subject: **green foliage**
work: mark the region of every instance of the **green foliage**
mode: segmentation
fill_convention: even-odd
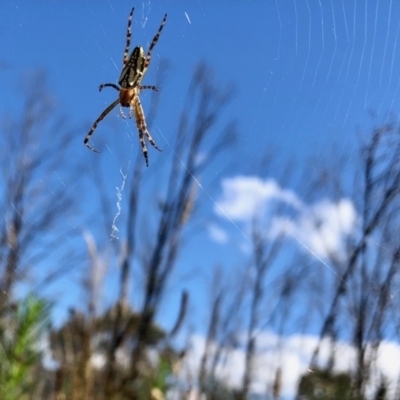
[[[206,377],[206,383],[204,389],[204,394],[208,400],[237,400],[242,399],[240,390],[233,388],[229,386],[222,380],[217,379],[214,375],[214,377]]]
[[[336,374],[329,371],[316,369],[315,370],[304,375],[302,377],[299,384],[298,393],[301,399],[308,400],[354,400],[352,386],[352,379],[350,375],[346,373],[340,373]]]
[[[63,398],[86,399],[98,398],[102,399],[109,387],[111,388],[107,400],[122,400],[130,398],[143,399],[163,399],[172,383],[174,365],[179,361],[179,356],[164,343],[166,335],[163,329],[153,322],[149,328],[144,344],[146,350],[142,355],[136,366],[139,372],[133,380],[132,373],[131,358],[137,332],[140,315],[128,307],[123,308],[120,317],[116,318],[117,310],[116,306],[112,306],[103,314],[92,318],[81,312],[71,310],[68,320],[58,329],[52,329],[49,336],[52,354],[59,366],[56,372],[58,377],[55,387],[55,395]],[[124,338],[118,347],[122,351],[124,356],[120,362],[116,358],[110,368],[110,349],[113,349],[113,335],[117,319],[119,323],[118,332],[124,332]],[[104,359],[104,365],[96,368],[91,362],[91,357],[94,353]],[[150,353],[158,355],[153,358]]]
[[[34,295],[28,295],[11,309],[1,315],[0,330],[0,399],[7,400],[24,399],[31,390],[34,384],[34,369],[40,364],[41,354],[39,347],[40,341],[45,330],[48,324],[49,310],[49,304]]]
[[[170,380],[173,374],[172,365],[172,361],[167,354],[162,354],[159,360],[158,365],[154,373],[154,380],[153,387],[159,389],[164,395],[170,387]]]

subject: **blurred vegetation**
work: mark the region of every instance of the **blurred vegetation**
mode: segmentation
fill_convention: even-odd
[[[352,379],[349,374],[343,373],[336,374],[325,370],[314,370],[302,376],[299,385],[298,393],[301,399],[306,400],[316,400],[320,399],[329,400],[357,400],[353,396]]]
[[[375,127],[360,148],[360,158],[353,176],[352,192],[346,192],[334,168],[321,168],[314,176],[305,172],[310,202],[331,191],[339,198],[349,197],[356,208],[361,220],[356,232],[345,240],[342,254],[327,253],[329,268],[316,274],[315,263],[322,261],[291,249],[290,254],[282,237],[272,240],[265,232],[265,222],[260,215],[255,215],[249,228],[250,255],[244,263],[227,271],[215,266],[208,284],[209,303],[203,305],[202,316],[189,315],[191,294],[183,289],[173,325],[160,327],[158,316],[164,311],[163,302],[173,289],[171,283],[182,248],[206,224],[198,211],[204,204],[205,186],[209,192],[218,181],[209,169],[224,152],[231,150],[237,135],[236,123],[228,117],[225,125],[221,120],[234,92],[231,86],[219,87],[211,69],[202,63],[196,69],[190,82],[176,130],[171,160],[167,160],[154,193],[148,193],[143,171],[144,163],[140,148],[124,183],[123,212],[119,217],[121,239],[109,243],[109,228],[114,222],[115,199],[109,197],[97,164],[91,176],[66,150],[73,136],[62,119],[49,112],[54,102],[46,90],[46,77],[39,73],[27,95],[21,115],[13,119],[7,117],[0,136],[3,152],[1,159],[5,185],[0,192],[3,218],[0,230],[0,399],[109,400],[217,399],[224,400],[282,399],[285,392],[283,383],[289,367],[279,356],[267,371],[259,362],[259,336],[263,331],[276,332],[280,339],[292,333],[296,322],[299,332],[317,324],[322,328],[310,362],[310,370],[299,379],[297,400],[389,400],[399,398],[400,391],[389,393],[389,382],[377,367],[379,350],[387,335],[399,341],[400,323],[399,309],[392,295],[400,290],[400,248],[397,237],[400,184],[400,137],[395,123]],[[50,304],[43,295],[51,284],[76,270],[80,271],[82,301],[56,326],[50,326]],[[335,373],[338,356],[335,346],[344,335],[354,353],[354,365],[345,373]],[[77,200],[85,179],[91,179],[99,193],[95,217],[85,214],[86,202]],[[114,295],[105,305],[101,296],[105,265],[117,266]],[[193,321],[202,325],[201,348],[192,349]],[[260,162],[260,176],[269,176],[270,161],[267,157]],[[229,369],[241,375],[237,382],[228,381],[224,373]],[[254,383],[260,384],[260,375],[265,381],[264,394],[254,394]],[[286,215],[289,210],[271,206],[271,215]],[[152,100],[149,128],[157,110],[157,100]],[[278,354],[283,349],[279,342],[269,346]],[[86,229],[76,228],[75,217]],[[28,285],[32,294],[21,296]],[[309,220],[319,226],[322,221]],[[159,74],[165,74],[165,64]]]
[[[50,306],[46,301],[38,298],[34,295],[29,295],[13,305],[3,314],[0,320],[0,398],[6,400],[25,399],[30,398],[29,394],[33,393],[36,387],[37,369],[42,360],[43,354],[41,349],[45,343],[45,334],[49,326],[49,318]]]

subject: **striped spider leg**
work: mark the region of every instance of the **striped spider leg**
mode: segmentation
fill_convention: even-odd
[[[157,32],[150,46],[146,56],[145,57],[143,47],[139,46],[135,47],[128,58],[131,38],[131,26],[134,8],[132,8],[128,20],[128,24],[126,38],[126,44],[123,57],[123,68],[118,82],[120,86],[112,83],[107,83],[99,85],[99,91],[106,87],[111,87],[119,92],[119,98],[104,110],[93,124],[91,129],[84,139],[84,144],[91,150],[98,153],[99,151],[94,149],[89,143],[90,138],[97,127],[98,123],[104,119],[119,103],[120,105],[120,112],[122,117],[126,118],[122,107],[130,108],[129,116],[130,118],[134,115],[139,134],[139,138],[147,167],[148,165],[148,153],[144,138],[145,136],[152,146],[161,151],[150,134],[147,128],[144,112],[139,97],[141,90],[151,90],[158,91],[158,87],[151,85],[141,85],[141,82],[149,66],[153,49],[159,38],[167,18],[166,13]]]

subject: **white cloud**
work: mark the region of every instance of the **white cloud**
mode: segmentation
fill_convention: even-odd
[[[257,337],[257,343],[258,353],[255,358],[252,391],[261,395],[265,394],[267,387],[271,387],[275,376],[275,372],[278,367],[282,367],[282,391],[281,396],[292,400],[296,394],[300,376],[307,372],[312,355],[319,341],[318,337],[309,335],[294,335],[286,337],[282,337],[270,332],[260,332]],[[383,374],[389,384],[389,391],[394,393],[400,372],[400,345],[396,343],[383,341],[378,351],[377,364],[379,375]],[[217,368],[217,373],[220,379],[230,386],[238,388],[241,384],[244,370],[245,353],[239,349],[231,350],[227,362]],[[356,356],[355,350],[350,344],[343,342],[336,342],[335,347],[336,355],[335,372],[349,372],[355,364]],[[205,343],[204,338],[195,335],[191,340],[192,346],[184,365],[184,374],[194,377],[197,373]],[[324,341],[321,346],[319,360],[323,366],[329,359],[331,347],[328,341]],[[376,388],[377,383],[371,381],[369,385],[371,391]]]
[[[285,217],[278,217],[274,218],[268,234],[273,238],[282,235],[286,235],[295,239],[303,246],[319,257],[328,257],[330,254],[340,259],[343,254],[343,243],[346,236],[351,235],[355,231],[358,219],[357,214],[352,202],[347,199],[342,199],[335,203],[330,202],[326,199],[307,207],[304,206],[302,212],[296,217],[292,219]]]
[[[265,209],[268,205],[268,202],[273,200],[283,202],[295,208],[303,206],[294,192],[280,188],[278,184],[272,179],[264,181],[257,177],[253,177],[237,176],[237,177],[226,179],[222,181],[222,198],[217,203],[214,209],[217,214],[223,217],[245,222],[252,219],[254,216],[262,214]]]
[[[209,224],[208,227],[208,232],[210,236],[214,241],[222,244],[227,242],[228,240],[228,236],[226,232],[215,224]]]
[[[335,202],[325,199],[311,205],[304,204],[297,194],[291,190],[281,188],[277,182],[271,179],[264,180],[253,176],[238,176],[233,178],[225,179],[222,183],[222,194],[214,209],[218,216],[231,220],[249,225],[254,217],[259,218],[262,222],[268,218],[269,222],[265,227],[265,233],[267,237],[274,239],[279,236],[287,236],[293,238],[304,248],[319,257],[324,258],[332,255],[339,258],[343,255],[343,245],[345,237],[354,233],[358,222],[358,215],[352,202],[348,199],[340,199]],[[275,208],[271,205],[280,203],[290,208],[285,207],[285,215],[273,215]]]

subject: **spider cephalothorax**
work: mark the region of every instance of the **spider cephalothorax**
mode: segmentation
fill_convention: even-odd
[[[153,86],[142,86],[141,82],[146,72],[151,60],[151,53],[158,40],[167,18],[167,13],[164,17],[158,31],[153,39],[146,56],[143,47],[136,46],[128,58],[128,54],[130,46],[132,17],[134,8],[132,8],[128,21],[126,41],[126,45],[123,58],[123,63],[124,67],[122,71],[118,82],[120,86],[112,83],[100,84],[99,91],[106,87],[111,87],[119,92],[119,98],[106,108],[93,124],[91,129],[84,140],[84,144],[90,149],[95,152],[99,152],[89,145],[89,140],[99,122],[104,119],[119,103],[121,116],[125,117],[122,107],[130,107],[129,118],[134,114],[141,144],[146,163],[148,166],[148,156],[144,136],[146,136],[151,145],[160,151],[150,134],[147,128],[145,117],[139,97],[141,90],[148,89],[158,91],[157,87]]]

